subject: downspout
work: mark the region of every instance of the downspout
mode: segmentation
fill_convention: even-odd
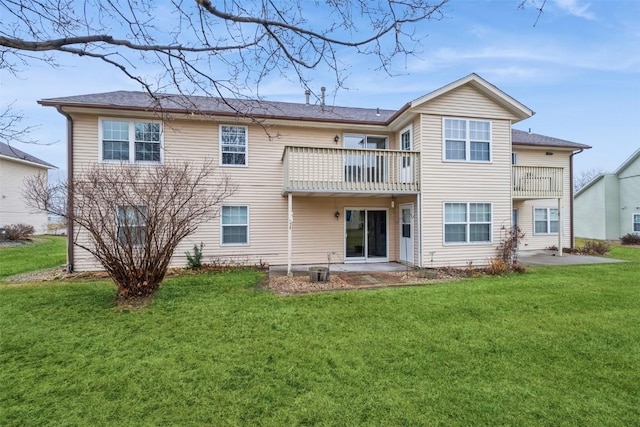
[[[573,250],[575,246],[574,225],[574,179],[573,160],[573,156],[580,153],[584,151],[584,149],[580,149],[580,150],[576,152],[572,152],[570,156],[570,163],[569,167],[570,179],[570,206],[569,210],[570,220],[570,246]]]
[[[72,117],[69,114],[62,110],[61,106],[57,106],[56,108],[59,113],[66,117],[67,121],[67,207],[66,205],[67,213],[67,273],[74,273],[74,247],[73,243],[74,237],[74,200],[73,196],[74,192],[74,177],[73,172],[74,168],[73,157],[73,139],[74,125]]]

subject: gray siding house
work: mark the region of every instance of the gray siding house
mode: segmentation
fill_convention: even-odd
[[[607,174],[600,174],[576,193],[574,199],[574,210],[575,232],[577,237],[613,240],[630,233],[640,234],[640,147],[613,173]]]

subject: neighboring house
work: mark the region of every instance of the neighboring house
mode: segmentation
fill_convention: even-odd
[[[27,178],[41,174],[47,175],[48,170],[57,168],[46,162],[4,143],[0,142],[0,226],[5,226],[20,223],[34,226],[36,234],[42,234],[47,232],[48,219],[46,212],[32,209],[23,198],[24,183]]]
[[[630,233],[640,234],[640,147],[613,173],[603,174],[598,175],[575,194],[574,204],[575,208],[575,232],[578,237],[598,239],[614,240]]]
[[[535,112],[474,73],[404,105],[399,110],[341,107],[303,103],[255,101],[161,95],[162,115],[144,93],[124,91],[39,100],[42,105],[56,107],[69,120],[70,173],[95,162],[121,162],[146,165],[181,159],[196,162],[210,156],[238,185],[238,191],[222,205],[220,219],[201,227],[177,249],[173,265],[185,265],[184,252],[203,241],[205,259],[218,258],[250,263],[301,264],[331,262],[363,262],[396,261],[418,266],[457,266],[486,264],[515,221],[526,234],[522,249],[540,249],[571,241],[572,155],[589,146],[511,129],[512,124],[531,117]],[[100,268],[86,252],[70,253],[70,261],[78,270]],[[135,133],[136,127],[150,132]]]

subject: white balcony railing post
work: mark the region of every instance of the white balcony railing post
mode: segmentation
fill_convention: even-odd
[[[283,155],[284,191],[393,193],[398,192],[417,193],[420,187],[418,166],[419,162],[419,152],[406,151],[308,147],[286,146]]]
[[[512,185],[514,198],[559,198],[563,196],[563,177],[564,169],[557,167],[525,166],[512,166]]]

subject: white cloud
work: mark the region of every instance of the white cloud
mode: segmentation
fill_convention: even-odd
[[[574,16],[582,18],[589,20],[595,20],[596,18],[595,14],[589,10],[590,4],[588,3],[581,3],[580,0],[554,0],[554,3],[561,9],[565,11]]]

